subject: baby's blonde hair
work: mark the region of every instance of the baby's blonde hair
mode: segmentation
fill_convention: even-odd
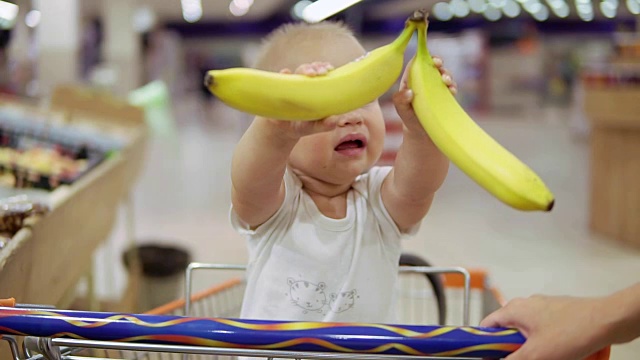
[[[356,38],[350,28],[341,22],[327,21],[314,24],[300,23],[289,23],[281,26],[268,35],[264,40],[260,51],[253,67],[262,70],[278,72],[286,68],[294,72],[299,65],[318,61],[331,63],[335,67],[341,66],[365,54],[365,50]]]

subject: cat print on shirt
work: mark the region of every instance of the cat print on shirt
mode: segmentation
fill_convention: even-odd
[[[350,309],[354,306],[357,293],[355,289],[349,291],[338,293],[340,294],[332,293],[330,296],[330,308],[332,312],[339,313],[346,311]]]
[[[326,294],[323,292],[326,286],[324,282],[321,282],[317,284],[302,280],[296,280],[292,278],[288,278],[287,281],[290,288],[289,291],[289,295],[293,304],[303,309],[305,314],[310,311],[315,311],[322,314],[322,310],[326,303]]]
[[[287,281],[289,288],[287,295],[293,305],[302,309],[304,314],[311,312],[317,312],[324,315],[327,312],[342,313],[354,307],[358,297],[356,289],[338,293],[330,293],[329,302],[327,298],[326,285],[323,281],[316,283],[305,280],[297,280],[293,278],[288,278]]]

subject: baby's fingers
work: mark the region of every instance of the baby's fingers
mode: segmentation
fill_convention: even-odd
[[[453,80],[450,74],[448,73],[443,73],[442,75],[442,79],[444,83],[448,86],[454,85],[453,84]]]
[[[455,81],[454,82],[450,75],[446,75],[446,74],[442,76],[443,80],[443,81],[447,86],[453,95],[456,95],[457,93],[457,85]]]
[[[442,79],[443,81],[448,87],[452,93],[452,94],[456,95],[457,93],[457,85],[455,81],[453,79],[449,71],[443,68],[442,72],[441,70],[442,75]]]
[[[434,56],[432,56],[434,64],[441,74],[445,75],[446,74],[450,76],[451,76],[450,72],[444,67],[444,63],[442,59],[440,57]]]
[[[334,68],[330,63],[326,62],[316,62],[312,63],[312,65],[315,69],[318,75],[324,75],[328,73],[330,71],[334,69]]]
[[[441,58],[438,56],[432,56],[433,61],[435,66],[439,69],[441,69],[442,68],[444,63],[442,58]]]
[[[300,65],[296,70],[295,74],[302,74],[308,76],[313,76],[324,75],[334,68],[331,64],[324,62],[315,62],[313,63]]]

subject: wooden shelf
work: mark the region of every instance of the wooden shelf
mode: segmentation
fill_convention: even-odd
[[[640,248],[640,185],[640,126],[640,86],[629,86],[586,87],[585,100],[585,111],[592,125],[590,144],[590,227],[595,232],[603,234],[622,242]]]
[[[107,97],[78,88],[66,87],[57,90],[64,94],[61,101],[52,102],[49,115],[61,117],[72,123],[87,124],[110,131],[126,134],[126,146],[114,156],[110,156],[99,165],[70,186],[62,186],[51,192],[49,198],[51,212],[30,226],[19,231],[9,243],[8,247],[0,251],[0,297],[15,297],[18,303],[33,303],[59,306],[64,296],[91,268],[93,254],[97,247],[108,238],[115,223],[119,206],[135,182],[142,168],[146,150],[147,128],[142,110]],[[84,107],[92,101],[95,106]]]

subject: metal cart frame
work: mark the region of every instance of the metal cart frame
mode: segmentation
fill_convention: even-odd
[[[23,357],[20,356],[18,341],[12,336],[5,336],[1,339],[8,342],[13,353],[14,360],[65,360],[114,359],[110,357],[115,353],[118,359],[168,359],[162,354],[169,354],[167,358],[174,359],[171,354],[184,354],[182,358],[187,359],[188,355],[239,356],[268,358],[315,359],[360,359],[364,360],[383,359],[445,359],[441,357],[360,353],[289,351],[178,345],[170,345],[150,343],[138,343],[107,341],[83,340],[68,338],[42,338],[27,336],[22,343]],[[191,316],[194,309],[194,305],[217,296],[224,296],[224,292],[244,283],[243,278],[236,278],[194,295],[193,289],[194,273],[205,270],[214,271],[246,271],[246,265],[191,263],[185,271],[185,295],[183,300],[178,300],[147,313],[150,314],[163,314],[172,313],[187,316]],[[454,274],[463,279],[452,286],[457,291],[462,290],[462,326],[470,325],[470,309],[472,285],[472,274],[466,268],[458,267],[400,266],[400,274],[417,274],[421,275],[438,274]],[[480,279],[475,279],[474,288],[481,290],[480,296],[483,300],[482,312],[487,313],[499,307],[501,299],[495,296],[495,291],[487,286],[483,273]],[[103,349],[107,357],[86,356],[77,354],[87,349]],[[471,359],[463,357],[446,357],[446,359]],[[206,316],[220,317],[219,313]]]

